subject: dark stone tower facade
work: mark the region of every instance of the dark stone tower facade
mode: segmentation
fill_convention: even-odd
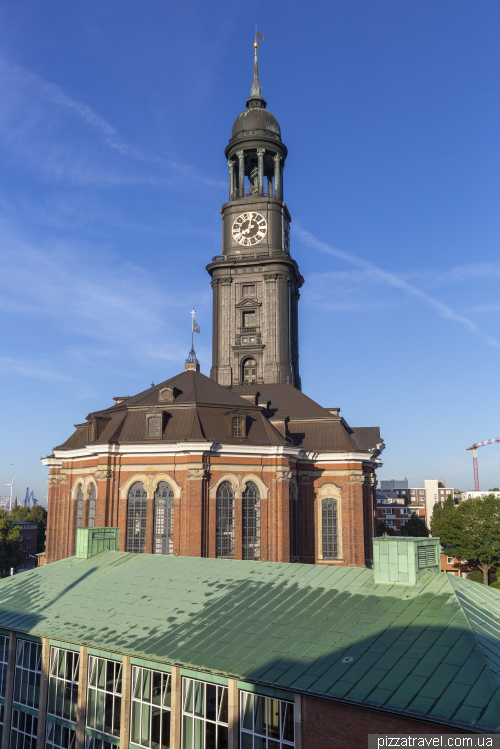
[[[213,349],[211,378],[225,387],[244,384],[287,383],[300,389],[298,338],[298,311],[299,289],[303,282],[297,264],[290,255],[290,215],[283,196],[283,171],[288,151],[282,141],[279,122],[266,108],[266,101],[262,98],[258,74],[257,49],[255,44],[254,75],[252,89],[244,111],[237,118],[233,126],[231,138],[225,152],[229,168],[229,201],[222,206],[222,254],[213,258],[207,269],[212,278],[213,296]]]

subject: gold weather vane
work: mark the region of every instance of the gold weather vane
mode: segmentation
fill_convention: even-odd
[[[259,45],[258,46],[257,38],[262,39],[260,40],[265,41],[264,36],[257,32],[257,25],[255,25],[255,41],[253,47],[254,45],[255,50],[255,54],[257,54],[257,49]]]

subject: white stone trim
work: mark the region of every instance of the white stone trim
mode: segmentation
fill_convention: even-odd
[[[338,517],[337,521],[338,539],[338,555],[337,559],[343,559],[342,548],[342,492],[340,487],[333,483],[327,483],[318,487],[316,495],[317,511],[318,545],[317,556],[318,560],[323,560],[322,527],[322,504],[323,500],[331,498],[337,500],[337,505]],[[330,562],[337,561],[331,558]]]

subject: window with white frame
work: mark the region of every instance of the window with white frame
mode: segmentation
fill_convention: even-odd
[[[132,690],[131,727],[130,742],[151,749],[169,749],[170,745],[171,676],[171,674],[133,666],[132,671]]]
[[[447,563],[449,564],[453,564],[453,557],[447,557]]]
[[[186,678],[182,678],[182,749],[203,749],[208,746],[212,749],[226,749],[228,742],[228,691],[227,687]]]
[[[103,739],[95,738],[97,737],[85,736],[85,749],[117,749],[116,745]]]
[[[48,721],[46,723],[46,738],[45,749],[74,749],[76,737],[76,730]]]
[[[47,713],[73,722],[77,721],[77,708],[79,673],[79,653],[72,651],[51,646],[50,655]]]
[[[0,704],[0,745],[2,740],[3,734],[4,718],[5,708],[4,704]]]
[[[29,714],[23,712],[17,709],[12,709],[12,716],[10,742],[10,749],[36,749],[38,724],[38,718]]]
[[[41,644],[20,639],[17,640],[15,678],[13,698],[14,702],[38,709],[39,705],[40,676],[41,672],[41,652],[42,648]]]
[[[275,699],[241,691],[240,696],[240,725],[241,749],[254,749],[267,747],[267,749],[284,749],[295,747],[294,732],[294,703],[282,700]]]
[[[120,724],[122,681],[122,663],[89,655],[88,671],[87,726],[101,732],[119,737],[120,733]]]
[[[9,646],[9,637],[6,635],[0,635],[0,697],[5,697],[6,687],[6,681],[8,660]]]

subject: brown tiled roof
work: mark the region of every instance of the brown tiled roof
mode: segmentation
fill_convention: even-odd
[[[283,418],[287,416],[293,419],[320,417],[331,417],[330,412],[318,404],[299,390],[293,386],[288,384],[261,384],[257,385],[239,385],[231,387],[231,391],[236,394],[243,395],[260,392],[259,398],[259,402],[271,401],[270,410],[274,417]]]
[[[91,413],[98,421],[97,443],[146,443],[190,441],[202,441],[262,445],[282,445],[285,440],[269,419],[289,417],[286,441],[309,450],[348,452],[373,447],[380,440],[378,428],[363,428],[352,431],[343,419],[335,416],[291,385],[279,384],[236,386],[230,389],[223,387],[199,372],[186,371],[104,410]],[[146,437],[146,415],[154,405],[167,413],[163,434],[160,440]],[[232,438],[229,428],[229,416],[236,410],[247,414],[247,434],[245,438]],[[87,442],[86,424],[77,427],[76,433],[56,449],[69,450],[84,447]],[[159,390],[166,386],[175,388],[177,392],[174,402],[159,401]],[[261,404],[270,402],[268,411],[239,396],[256,393],[260,394],[258,399]]]

